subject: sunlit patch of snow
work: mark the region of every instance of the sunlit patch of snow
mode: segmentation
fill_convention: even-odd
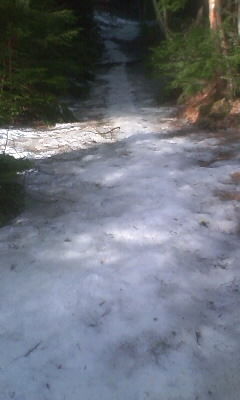
[[[106,143],[112,140],[112,138],[104,134],[104,128],[103,131],[103,135],[100,135],[98,131],[94,125],[89,125],[87,128],[86,124],[77,123],[73,124],[69,123],[70,124],[58,124],[53,128],[35,130],[37,129],[0,129],[0,151],[4,151],[16,158],[29,158],[40,159],[53,156],[57,154],[69,152],[81,149],[89,148],[89,146],[93,146],[99,143]]]
[[[168,239],[169,239],[169,235],[170,236],[168,232],[155,231],[148,232],[147,230],[146,232],[140,228],[136,228],[140,230],[137,231],[133,229],[131,230],[112,230],[111,233],[114,237],[117,240],[123,242],[130,242],[134,243],[135,242],[139,245],[146,245],[149,243],[154,245],[155,244],[161,244]]]

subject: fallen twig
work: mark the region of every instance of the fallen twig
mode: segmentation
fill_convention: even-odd
[[[26,358],[38,348],[42,342],[41,341],[39,342],[33,347],[28,350],[22,357]]]
[[[103,133],[106,134],[112,133],[116,130],[120,130],[120,129],[119,125],[118,127],[113,128],[110,130],[106,132]]]
[[[15,358],[12,362],[16,361],[22,358],[26,358],[30,356],[29,355],[33,353],[38,348],[42,342],[41,341],[39,342],[34,346],[32,347],[24,354]]]
[[[118,126],[119,127],[115,127],[109,130],[104,132],[99,132],[101,131],[96,130],[96,133],[102,136],[105,136],[109,134],[111,135],[111,139],[113,138],[112,135],[115,130],[119,130],[122,129]]]

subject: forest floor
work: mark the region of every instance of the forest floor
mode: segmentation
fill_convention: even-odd
[[[26,175],[27,205],[25,212],[0,231],[0,400],[239,400],[240,392],[240,323],[240,252],[239,239],[240,227],[239,208],[240,190],[239,145],[234,132],[222,133],[196,130],[175,119],[171,107],[157,105],[155,95],[159,89],[144,76],[137,52],[138,23],[98,14],[106,46],[106,54],[88,100],[73,107],[79,122],[42,130],[12,129],[8,132],[7,153],[34,158],[34,169]],[[1,130],[2,146],[6,145],[6,131]]]

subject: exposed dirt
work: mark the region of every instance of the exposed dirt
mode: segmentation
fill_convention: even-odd
[[[200,92],[188,99],[185,105],[179,108],[179,116],[184,118],[191,123],[197,126],[207,129],[219,131],[223,130],[228,131],[231,129],[237,131],[238,138],[240,134],[240,99],[233,100],[229,100],[226,94],[225,82],[222,80],[216,80],[215,82],[211,83]]]

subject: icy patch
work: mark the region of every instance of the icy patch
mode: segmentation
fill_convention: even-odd
[[[3,151],[17,158],[23,158],[40,159],[53,156],[57,154],[69,152],[88,148],[97,144],[111,142],[113,138],[111,131],[104,126],[102,128],[90,123],[76,123],[72,124],[58,124],[53,128],[37,130],[35,129],[0,129],[0,152]]]
[[[106,54],[102,62],[103,64],[108,63],[124,63],[131,60],[130,58],[125,56],[123,52],[119,48],[118,41],[131,41],[137,38],[139,34],[140,30],[140,26],[139,22],[134,21],[130,20],[125,20],[121,18],[111,16],[109,13],[99,12],[95,12],[95,19],[100,26],[101,34],[105,41]]]
[[[239,378],[239,308],[240,292],[238,206],[231,202],[222,202],[214,195],[215,191],[223,189],[227,177],[236,170],[236,166],[223,161],[212,168],[201,167],[198,160],[210,161],[218,142],[205,139],[191,138],[187,135],[177,136],[169,107],[154,108],[137,102],[125,65],[116,65],[100,79],[104,84],[93,91],[89,103],[89,121],[72,124],[60,124],[53,128],[42,130],[0,130],[1,146],[7,153],[35,158],[36,169],[26,177],[27,210],[10,225],[0,230],[0,400],[77,400],[81,399],[128,400],[239,400],[240,387]],[[92,121],[91,106],[96,105],[96,90],[105,100],[104,120]],[[114,57],[125,57],[119,48],[108,46]]]
[[[116,38],[114,39],[122,40],[131,41],[135,39],[139,35],[140,29],[140,24],[136,21],[123,19],[119,17],[113,16],[106,12],[101,12],[97,11],[95,14],[95,19],[99,25],[105,39],[109,36]]]

